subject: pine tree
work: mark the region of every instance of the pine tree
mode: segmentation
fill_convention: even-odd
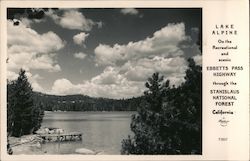
[[[182,111],[181,115],[179,117],[181,121],[182,123],[183,121],[181,135],[180,137],[182,141],[182,145],[181,149],[182,153],[188,154],[191,153],[201,154],[201,150],[202,144],[201,145],[202,135],[201,131],[202,127],[202,123],[201,125],[202,117],[202,109],[201,111],[202,103],[202,79],[201,66],[195,64],[194,60],[192,59],[188,59],[189,65],[189,67],[186,72],[185,81],[183,85],[181,86],[180,91],[182,94],[180,98],[182,103],[181,104],[179,103],[176,107]]]
[[[33,93],[31,85],[28,81],[28,79],[26,75],[25,74],[25,70],[21,69],[19,73],[19,77],[15,80],[8,83],[8,99],[7,114],[8,120],[7,129],[9,134],[13,136],[19,137],[23,135],[32,133],[33,132],[39,128],[42,121],[43,115],[43,110],[41,106],[34,106],[33,99]]]
[[[145,85],[149,89],[144,92],[145,97],[138,109],[138,114],[132,116],[131,130],[133,131],[135,135],[134,138],[129,137],[128,139],[122,141],[122,148],[121,153],[124,154],[160,154],[164,153],[163,144],[164,142],[159,134],[160,134],[160,128],[163,119],[162,115],[163,99],[166,94],[170,88],[169,87],[169,81],[163,82],[164,78],[157,73],[154,73],[151,78],[149,78]]]

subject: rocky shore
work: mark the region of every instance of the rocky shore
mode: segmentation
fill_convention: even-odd
[[[13,153],[13,155],[24,154],[43,154],[47,152],[41,149],[41,140],[36,134],[32,134],[30,135],[26,135],[19,137],[10,137],[8,138],[10,147]]]

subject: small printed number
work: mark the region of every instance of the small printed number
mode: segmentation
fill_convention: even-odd
[[[227,138],[219,138],[219,141],[227,141],[229,139]]]

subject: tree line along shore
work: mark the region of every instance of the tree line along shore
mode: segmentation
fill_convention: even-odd
[[[67,95],[63,96],[51,95],[35,92],[33,94],[35,104],[40,104],[40,106],[43,106],[44,111],[136,111],[140,103],[143,98],[143,96],[130,98],[126,99],[117,99],[101,98],[97,98],[79,94],[77,95]]]

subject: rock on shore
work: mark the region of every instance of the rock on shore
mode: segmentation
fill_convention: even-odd
[[[81,154],[89,155],[93,155],[97,154],[97,153],[89,149],[83,148],[78,148],[80,149],[76,149],[75,152]]]

